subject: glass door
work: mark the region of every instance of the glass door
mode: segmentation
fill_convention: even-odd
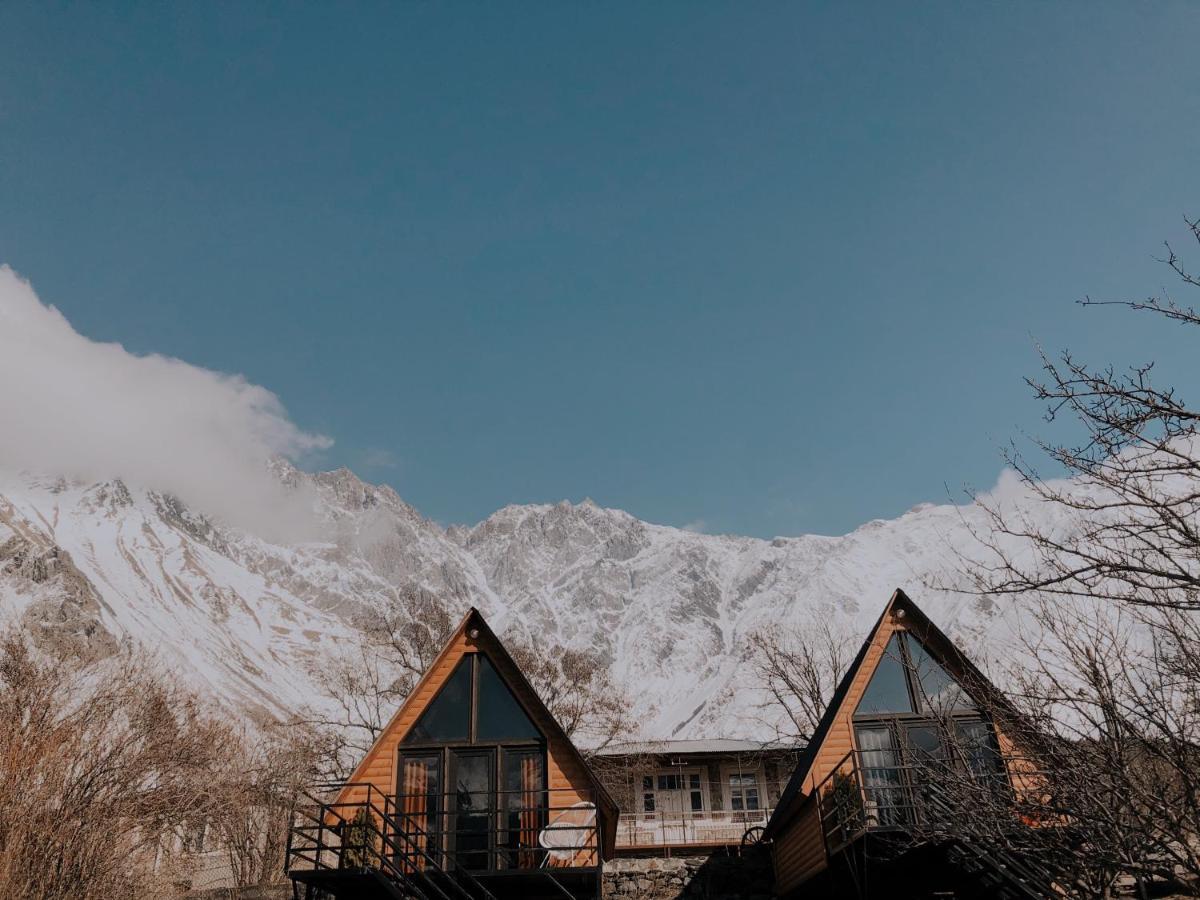
[[[455,750],[450,751],[451,796],[450,801],[451,822],[449,827],[454,859],[464,868],[472,870],[487,870],[491,868],[492,845],[496,812],[494,784],[495,750]]]

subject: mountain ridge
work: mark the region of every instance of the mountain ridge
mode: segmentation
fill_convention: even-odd
[[[892,520],[873,520],[846,535],[762,538],[704,534],[652,523],[590,501],[507,505],[473,526],[442,526],[424,517],[389,486],[368,484],[346,468],[309,474],[279,459],[271,469],[284,486],[304,497],[316,520],[309,539],[273,542],[214,522],[168,495],[112,480],[89,483],[0,472],[0,612],[23,619],[41,639],[77,653],[103,654],[124,639],[150,647],[198,688],[239,711],[280,718],[321,700],[313,674],[327,656],[353,646],[356,616],[400,590],[416,587],[442,598],[454,614],[478,606],[501,633],[550,636],[565,644],[598,650],[631,694],[646,737],[774,736],[779,718],[763,707],[750,662],[750,637],[757,628],[795,627],[821,618],[854,637],[863,634],[895,586],[917,593],[938,623],[972,646],[1009,627],[995,611],[965,595],[921,590],[928,578],[952,581],[978,507],[922,504]]]

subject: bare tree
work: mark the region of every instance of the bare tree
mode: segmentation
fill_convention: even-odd
[[[1056,359],[1043,355],[1043,377],[1028,381],[1053,422],[1068,414],[1082,429],[1083,439],[1072,443],[1036,441],[1036,447],[1069,477],[1048,479],[1016,448],[1006,454],[1032,502],[1015,504],[992,498],[976,498],[986,515],[986,529],[975,530],[985,553],[969,565],[978,593],[1022,604],[1031,611],[1036,631],[1026,637],[1025,669],[1013,674],[1014,696],[1021,711],[1019,731],[1024,747],[1042,766],[1040,788],[1017,801],[1042,807],[1024,811],[1034,821],[1067,823],[1063,829],[1026,829],[1021,839],[1041,838],[1070,891],[1080,896],[1104,895],[1120,871],[1138,878],[1177,877],[1200,893],[1200,448],[1200,413],[1188,407],[1175,389],[1154,384],[1152,362],[1127,369],[1093,368],[1066,352]],[[1132,302],[1083,301],[1084,306],[1121,306],[1186,327],[1200,324],[1200,313],[1168,295]],[[1013,836],[1010,807],[968,817],[973,827]],[[1165,262],[1188,289],[1200,284],[1169,245]],[[1052,835],[1071,835],[1071,846],[1047,844]],[[1188,220],[1189,235],[1200,244],[1200,222]]]
[[[520,641],[509,641],[511,654],[551,713],[569,736],[588,751],[593,753],[627,737],[632,730],[631,697],[613,678],[609,666],[598,652],[567,647],[556,642],[533,644]]]
[[[344,779],[380,735],[389,720],[440,651],[454,626],[448,610],[434,595],[417,587],[394,590],[385,605],[369,610],[356,621],[363,640],[352,646],[330,654],[316,664],[314,674],[326,701],[319,706],[309,708],[296,718],[294,725],[317,729],[322,743],[322,771],[329,780]]]
[[[1200,611],[1200,413],[1187,407],[1174,389],[1155,386],[1151,362],[1120,372],[1112,367],[1094,369],[1065,352],[1057,361],[1043,354],[1044,378],[1028,380],[1037,397],[1048,405],[1048,422],[1069,413],[1084,430],[1084,440],[1070,444],[1036,441],[1037,448],[1067,473],[1069,479],[1046,479],[1022,453],[1012,449],[1006,457],[1031,495],[1058,510],[1060,522],[1054,526],[996,503],[981,502],[989,516],[990,532],[977,535],[992,552],[992,564],[978,568],[980,590],[994,596],[1037,594],[1111,601],[1124,605]],[[1086,306],[1115,305],[1158,315],[1186,327],[1200,325],[1200,313],[1168,296],[1137,302],[1082,301]],[[1199,284],[1170,247],[1165,261],[1189,288]],[[1003,538],[1016,539],[1029,553],[1020,557]],[[1200,245],[1200,221],[1187,222],[1192,235]]]
[[[838,683],[849,667],[854,655],[854,644],[848,635],[824,620],[819,623],[791,628],[760,629],[750,636],[748,643],[759,682],[769,698],[768,705],[773,712],[783,714],[787,736],[807,740],[811,738],[830,701]]]
[[[157,674],[129,649],[102,663],[74,666],[36,656],[26,635],[12,631],[0,638],[0,881],[7,895],[28,898],[101,898],[151,895],[156,858],[166,835],[183,831],[192,823],[205,821],[212,811],[211,777],[231,736],[228,728],[209,715],[193,695]]]
[[[211,821],[214,843],[226,857],[233,882],[240,887],[281,881],[284,875],[286,841],[294,797],[317,778],[323,747],[319,735],[311,730],[287,728],[275,725],[255,734],[244,735],[232,748],[220,771],[214,773],[215,807]]]

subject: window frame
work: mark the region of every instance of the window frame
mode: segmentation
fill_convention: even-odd
[[[766,813],[768,806],[765,773],[761,765],[749,767],[732,764],[721,765],[722,798],[725,811],[731,814],[737,813],[745,815]],[[754,810],[747,809],[735,810],[733,806],[734,788],[732,782],[733,776],[748,776],[754,778],[754,785],[758,798],[758,808]],[[743,808],[745,803],[743,798]]]

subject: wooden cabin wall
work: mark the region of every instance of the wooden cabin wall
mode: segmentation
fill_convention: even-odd
[[[798,815],[774,840],[772,852],[775,866],[777,894],[783,895],[828,867],[817,802],[810,798],[805,803]]]

